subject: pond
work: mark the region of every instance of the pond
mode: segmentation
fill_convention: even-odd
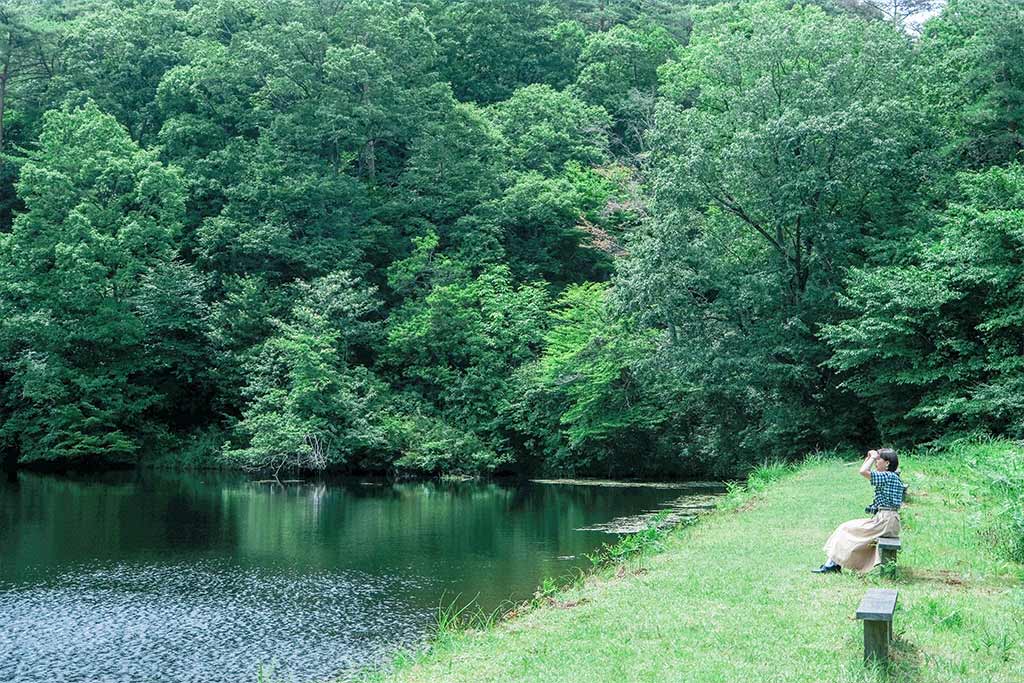
[[[439,604],[473,598],[487,611],[507,600],[528,599],[543,578],[561,576],[590,563],[584,555],[618,538],[601,525],[670,505],[685,511],[706,504],[711,489],[701,485],[657,487],[546,483],[440,482],[392,483],[368,480],[322,480],[284,485],[259,483],[237,474],[134,471],[76,477],[21,473],[16,481],[0,482],[0,682],[255,681],[258,667],[272,668],[275,679],[305,683],[344,675],[385,660],[402,647],[416,647],[429,635]]]

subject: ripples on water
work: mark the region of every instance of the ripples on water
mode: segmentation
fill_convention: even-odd
[[[418,589],[415,581],[356,573],[286,574],[208,562],[154,567],[123,565],[85,569],[50,579],[46,584],[0,591],[0,681],[201,681],[214,683],[239,681],[239,672],[255,672],[259,663],[276,670],[276,677],[319,680],[379,660],[400,647],[417,642],[433,614],[411,607],[400,597]]]
[[[541,580],[588,564],[585,554],[615,537],[585,528],[668,504],[678,505],[679,490],[566,485],[474,483],[414,483],[365,486],[361,482],[337,481],[289,487],[255,485],[237,475],[134,473],[77,478],[25,474],[15,484],[0,482],[0,683],[50,683],[77,681],[101,683],[254,683],[259,666],[273,671],[273,680],[306,683],[344,676],[387,659],[400,648],[419,645],[432,627],[439,602],[474,597],[488,611],[504,600],[527,599]]]

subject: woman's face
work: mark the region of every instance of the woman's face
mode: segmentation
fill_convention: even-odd
[[[889,466],[889,462],[881,457],[876,460],[876,469],[879,471],[888,471]]]

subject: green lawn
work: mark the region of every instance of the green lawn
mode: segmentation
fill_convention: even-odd
[[[1010,506],[1019,512],[1024,470],[1024,455],[1009,443],[965,447],[926,457],[905,457],[901,467],[913,493],[903,513],[904,545],[897,577],[810,574],[822,560],[821,545],[838,523],[859,515],[871,497],[870,485],[857,474],[856,462],[812,461],[744,497],[732,496],[731,505],[669,535],[663,550],[622,572],[608,571],[560,595],[556,605],[534,609],[488,629],[442,636],[429,653],[398,659],[393,671],[372,676],[381,681],[531,681],[829,682],[883,680],[917,682],[1020,683],[1024,678],[1024,567],[1011,561]],[[862,627],[853,614],[867,587],[898,587],[899,599],[894,627],[897,639],[889,670],[866,669],[862,662]],[[754,490],[768,476],[753,479]]]

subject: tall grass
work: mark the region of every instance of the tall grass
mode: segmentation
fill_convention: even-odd
[[[492,610],[486,610],[479,604],[477,596],[460,604],[461,594],[448,602],[443,595],[436,610],[436,619],[434,636],[436,640],[443,640],[455,634],[469,630],[489,628],[499,621],[515,608],[515,603],[508,601],[502,603]]]
[[[950,440],[921,450],[921,456],[928,459],[930,468],[939,471],[960,482],[959,489],[950,491],[948,495],[954,503],[962,499],[978,498],[984,501],[989,512],[982,520],[979,531],[989,539],[1005,559],[1024,563],[1024,442],[1015,442],[1007,449],[1007,441],[981,436],[971,436]]]

